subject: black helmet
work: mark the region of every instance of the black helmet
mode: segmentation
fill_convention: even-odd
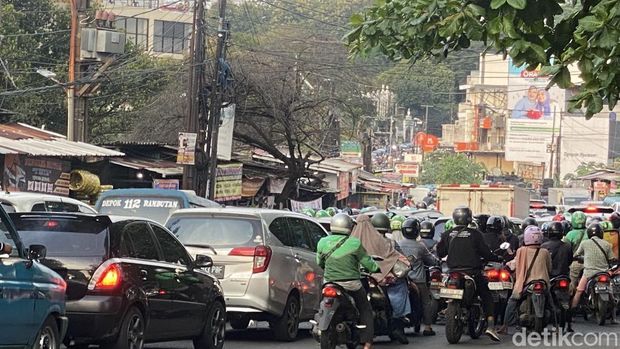
[[[613,212],[609,218],[610,223],[611,222],[614,229],[620,229],[620,215],[618,212]]]
[[[548,226],[547,230],[547,234],[550,239],[561,239],[564,235],[564,227],[562,223],[560,222],[551,222]]]
[[[568,220],[562,220],[561,223],[563,227],[564,231],[564,235],[568,234],[572,229],[572,225],[570,221]]]
[[[602,239],[604,235],[604,230],[600,224],[596,223],[592,224],[590,224],[587,229],[587,234],[589,238],[591,238],[595,236]]]
[[[491,232],[497,234],[501,234],[503,231],[505,227],[505,222],[503,218],[499,216],[492,216],[487,219],[486,226],[486,230],[487,232]]]
[[[419,209],[427,209],[427,204],[425,202],[421,201],[420,200],[417,204],[416,202],[416,208]]]
[[[420,223],[420,237],[424,239],[432,239],[434,238],[435,230],[434,224],[430,221],[426,220]]]
[[[390,230],[391,224],[390,220],[386,214],[382,213],[378,213],[372,216],[371,222],[377,231],[384,234],[389,232]]]
[[[467,226],[472,222],[473,218],[472,216],[473,216],[472,212],[470,208],[465,206],[458,206],[453,212],[453,220],[456,226]]]
[[[538,224],[535,218],[531,217],[528,217],[522,222],[521,226],[521,230],[525,231],[525,227],[526,228],[529,226],[538,226]]]
[[[418,219],[414,218],[408,218],[402,225],[402,226],[401,230],[404,237],[408,239],[417,239],[420,233],[420,223]]]

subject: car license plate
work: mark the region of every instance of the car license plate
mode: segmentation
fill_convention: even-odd
[[[489,290],[494,291],[499,291],[504,289],[504,286],[502,282],[489,282],[488,285]]]
[[[440,297],[443,298],[457,299],[461,299],[463,298],[464,290],[460,289],[454,289],[442,288],[440,291]]]
[[[225,266],[223,265],[214,265],[206,269],[207,271],[208,272],[214,276],[219,279],[223,279],[224,277]]]

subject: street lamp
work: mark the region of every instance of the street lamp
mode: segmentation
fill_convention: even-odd
[[[73,140],[74,136],[74,122],[73,124],[75,110],[74,105],[74,94],[72,89],[68,88],[66,84],[61,82],[56,78],[57,74],[47,69],[41,68],[36,69],[36,73],[54,82],[60,86],[64,89],[67,95],[67,140]]]

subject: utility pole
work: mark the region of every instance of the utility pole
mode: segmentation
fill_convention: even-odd
[[[425,108],[425,115],[424,128],[426,135],[428,132],[428,116],[429,108],[431,108],[434,106],[430,105],[422,105],[420,106]]]
[[[78,15],[78,7],[77,0],[70,0],[70,21],[71,25],[68,70],[68,79],[66,92],[67,94],[67,140],[71,141],[75,141],[75,133],[74,129],[75,121],[75,94],[76,62],[79,52],[78,41],[78,37],[80,29],[80,25]]]
[[[204,132],[200,130],[200,108],[202,92],[204,88],[204,53],[205,49],[204,42],[204,4],[203,0],[195,1],[193,19],[193,31],[192,40],[190,43],[190,51],[192,55],[188,85],[188,114],[185,120],[185,130],[190,133],[197,133],[196,147],[195,151],[196,155],[194,165],[184,165],[183,170],[183,188],[187,190],[194,190],[198,189],[198,195],[205,195],[200,192],[197,170],[198,166],[206,166],[204,156]]]
[[[225,47],[228,37],[228,24],[225,19],[226,4],[226,0],[220,0],[219,5],[219,13],[218,38],[214,66],[215,66],[212,84],[209,124],[209,134],[207,140],[207,145],[210,145],[209,162],[208,198],[212,200],[215,198],[217,167],[218,138],[220,122],[220,115],[222,106],[223,94],[222,90],[224,81],[221,81],[222,73],[222,63],[225,58]]]
[[[551,144],[549,148],[550,155],[549,166],[549,177],[547,178],[554,178],[553,176],[554,160],[554,147],[555,149],[557,145],[556,142],[555,134],[556,118],[556,109],[554,106],[553,114],[552,133]],[[544,177],[544,172],[543,174],[543,179]]]
[[[556,184],[559,183],[560,179],[561,171],[560,173],[561,157],[561,150],[562,128],[563,118],[563,114],[560,110],[559,115],[559,125],[558,136],[556,142],[556,161],[555,180]],[[554,107],[554,111],[555,113],[555,109]]]

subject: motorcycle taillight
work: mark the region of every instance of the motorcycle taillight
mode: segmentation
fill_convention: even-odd
[[[567,289],[569,286],[570,282],[568,280],[564,279],[558,281],[557,287],[561,289]]]
[[[450,288],[455,289],[459,287],[459,284],[462,278],[463,278],[461,274],[459,273],[453,272],[449,274],[449,275],[447,283],[447,287]]]
[[[340,293],[336,288],[329,286],[325,287],[324,287],[322,291],[322,295],[327,298],[336,298],[339,294]]]
[[[599,276],[598,277],[597,281],[603,283],[608,283],[609,281],[609,276],[604,274]]]
[[[542,293],[544,290],[544,284],[539,282],[540,283],[535,283],[533,287],[533,291],[536,293]]]
[[[498,270],[496,269],[490,269],[486,271],[486,276],[489,281],[494,281],[499,279],[500,274]]]
[[[442,274],[441,272],[437,270],[438,271],[433,271],[431,275],[431,281],[434,282],[441,282],[442,280]]]
[[[505,270],[501,270],[499,276],[500,280],[505,282],[510,280],[510,274],[509,272]]]

